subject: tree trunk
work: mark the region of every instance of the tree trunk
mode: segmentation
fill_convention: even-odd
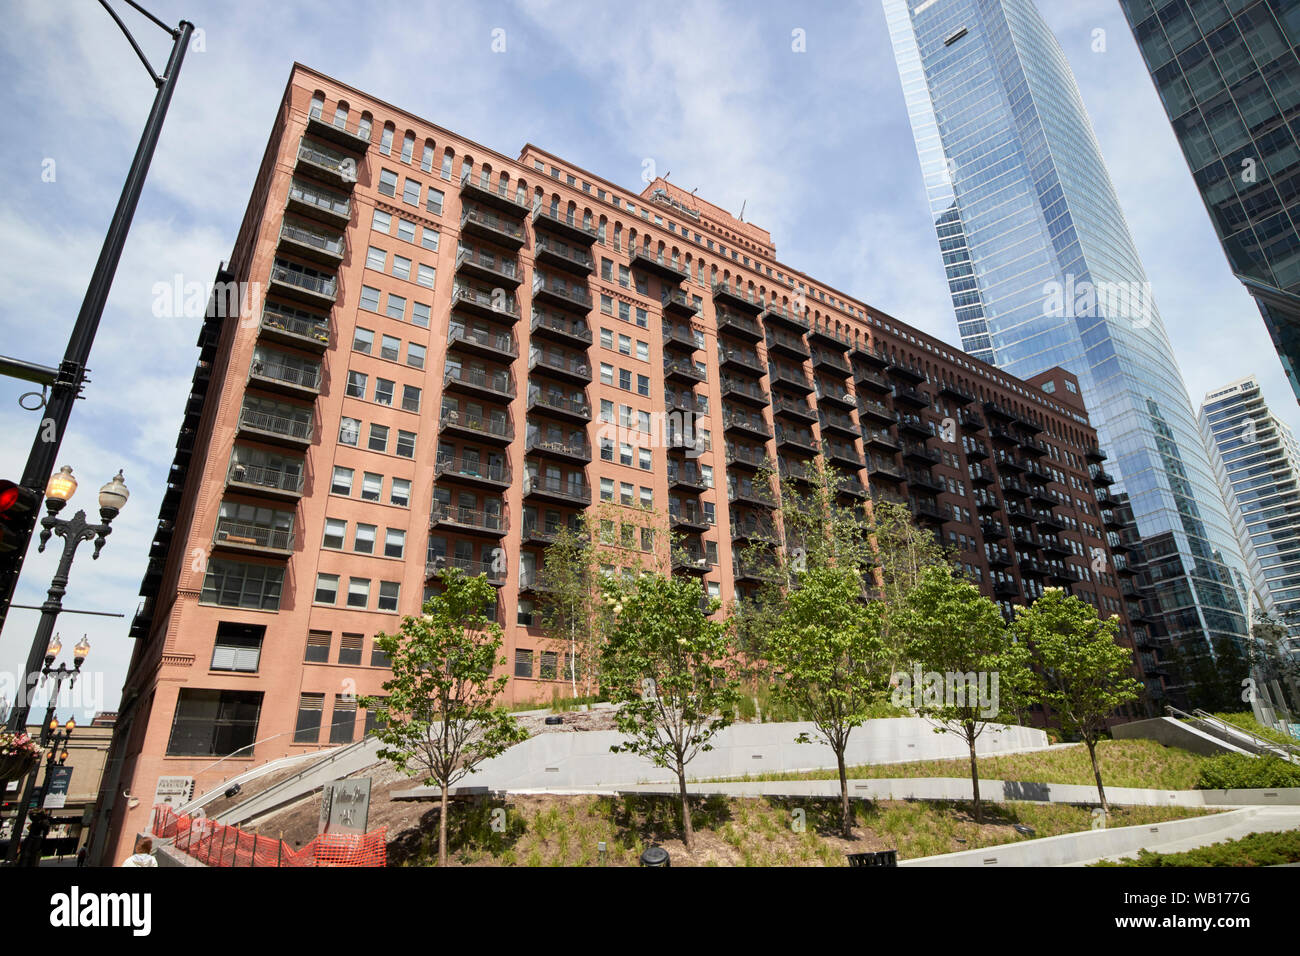
[[[974,818],[977,825],[982,824],[982,806],[980,798],[978,770],[975,741],[971,736],[967,738],[969,750],[972,783],[973,789]]]
[[[679,760],[677,768],[681,806],[683,841],[687,850],[692,851],[694,842],[691,821],[688,795],[686,785],[684,765]]]
[[[1103,811],[1108,815],[1109,811],[1095,750],[1096,742],[1092,740],[1084,740],[1087,745]]]
[[[842,834],[845,839],[852,839],[852,821],[850,809],[844,753],[844,749],[842,746],[836,753],[837,759],[841,792],[841,822]]]
[[[441,804],[439,826],[439,865],[444,867],[447,863],[447,843],[449,800],[447,784],[443,783],[441,787]]]

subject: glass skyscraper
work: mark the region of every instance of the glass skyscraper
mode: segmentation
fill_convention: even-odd
[[[1027,378],[1058,364],[1077,375],[1088,408],[1131,504],[1148,560],[1145,583],[1157,599],[1166,635],[1199,652],[1206,637],[1245,637],[1247,570],[1163,324],[1065,56],[1031,0],[883,0],[892,41],[964,348],[973,355]]]
[[[1298,401],[1300,393],[1300,169],[1300,3],[1286,0],[1120,0],[1122,6],[1232,269],[1256,300]]]
[[[1225,493],[1235,505],[1239,539],[1253,566],[1259,586],[1256,607],[1282,616],[1291,626],[1292,637],[1300,634],[1300,448],[1291,430],[1268,410],[1255,377],[1247,377],[1207,394],[1199,416],[1204,439],[1216,451],[1216,470]]]

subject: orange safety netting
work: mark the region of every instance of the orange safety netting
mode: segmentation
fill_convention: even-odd
[[[364,834],[321,834],[296,850],[277,838],[244,831],[237,827],[221,824],[210,818],[177,813],[168,805],[155,806],[151,832],[157,837],[171,840],[174,848],[207,865],[226,867],[301,867],[324,866],[361,867],[386,866],[386,827]]]

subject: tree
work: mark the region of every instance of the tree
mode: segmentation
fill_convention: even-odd
[[[603,586],[614,617],[602,652],[602,679],[612,701],[619,705],[614,715],[617,728],[628,738],[610,751],[636,753],[648,758],[654,765],[672,769],[679,781],[683,838],[688,849],[694,848],[686,783],[686,767],[698,753],[712,750],[711,738],[733,721],[739,693],[726,665],[733,651],[728,624],[711,619],[701,607],[705,595],[698,580],[648,573],[631,582],[607,578]],[[708,607],[716,611],[716,600]]]
[[[557,529],[537,572],[539,597],[538,610],[541,627],[549,638],[565,641],[569,646],[567,675],[573,696],[577,698],[577,663],[579,656],[586,665],[583,676],[585,688],[589,689],[600,633],[598,622],[604,605],[600,599],[594,546],[586,526],[581,524],[577,530],[564,525]]]
[[[1119,624],[1117,617],[1100,618],[1094,607],[1075,596],[1067,596],[1060,588],[1050,588],[1029,607],[1017,607],[1013,627],[1017,636],[1028,645],[1039,671],[1041,702],[1050,709],[1062,735],[1077,735],[1087,746],[1103,810],[1109,812],[1095,746],[1107,729],[1107,721],[1119,707],[1139,698],[1142,686],[1133,676],[1133,652],[1115,642]]]
[[[777,696],[807,716],[816,727],[816,738],[828,745],[836,755],[841,791],[841,830],[846,839],[852,837],[845,754],[851,732],[871,716],[871,706],[884,696],[891,675],[885,663],[880,631],[882,617],[880,603],[862,601],[862,581],[854,568],[823,567],[808,569],[800,575],[799,588],[791,593],[769,643],[770,660],[780,677],[775,690]],[[805,732],[795,739],[802,744],[815,739]]]
[[[426,601],[421,615],[404,617],[397,634],[377,633],[375,643],[391,660],[392,678],[382,685],[388,698],[362,697],[359,703],[367,709],[384,707],[385,718],[374,732],[383,745],[377,754],[407,775],[419,777],[423,785],[440,787],[439,865],[447,863],[448,788],[477,769],[477,765],[527,738],[527,732],[495,701],[509,683],[507,675],[493,676],[494,667],[505,667],[506,658],[497,656],[502,642],[502,628],[484,612],[494,599],[494,588],[483,575],[467,578],[459,568],[442,571],[443,592]]]
[[[947,567],[931,567],[921,570],[917,586],[903,599],[901,607],[892,615],[893,626],[906,637],[906,650],[913,664],[913,674],[900,674],[895,703],[902,704],[910,692],[912,706],[920,715],[936,723],[938,731],[960,734],[968,748],[976,823],[983,823],[976,750],[977,740],[989,726],[1011,722],[1016,705],[1023,704],[1033,686],[1026,648],[1014,640],[995,602],[982,595],[976,585],[954,576]]]
[[[904,504],[876,496],[872,502],[868,529],[876,571],[874,575],[878,595],[885,607],[882,636],[891,655],[891,668],[898,669],[907,654],[907,636],[895,625],[895,614],[903,608],[905,599],[919,584],[925,572],[932,568],[948,568],[952,564],[949,556],[932,531],[918,526],[912,513]]]

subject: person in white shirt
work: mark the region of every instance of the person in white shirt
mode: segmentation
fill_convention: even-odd
[[[146,837],[137,842],[136,852],[123,863],[122,867],[157,867],[157,861],[152,854],[153,846],[151,838]]]

